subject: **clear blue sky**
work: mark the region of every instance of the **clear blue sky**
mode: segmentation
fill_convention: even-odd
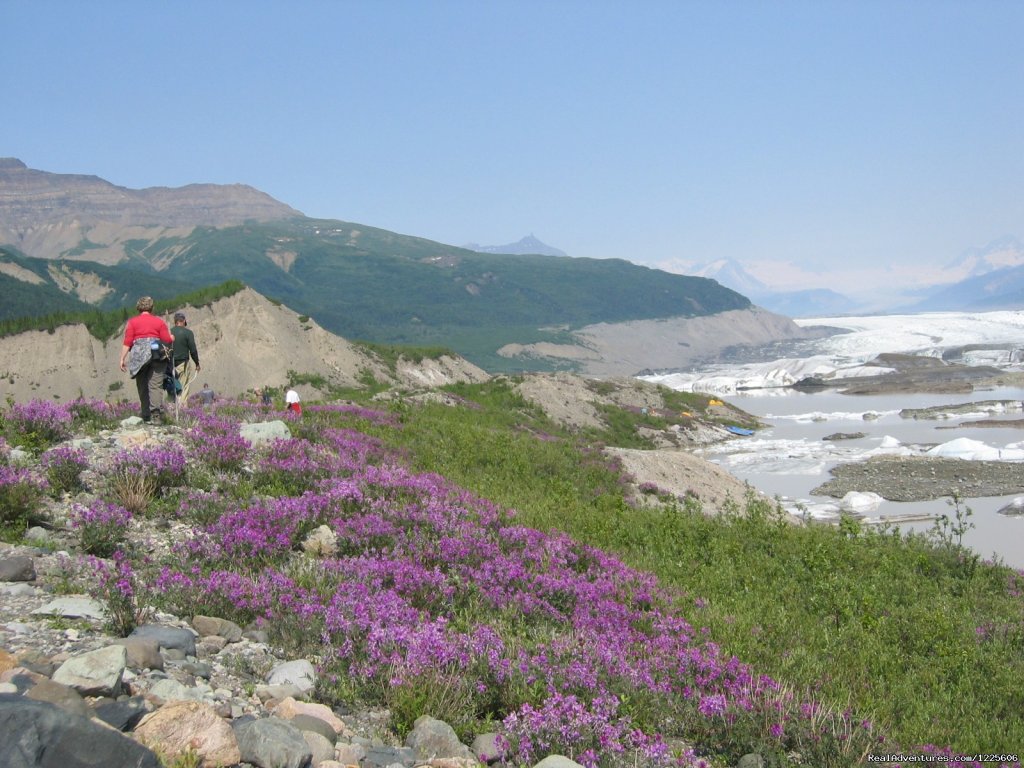
[[[530,233],[574,256],[615,257],[670,269],[731,256],[781,280],[817,270],[868,284],[897,268],[936,267],[1003,234],[1024,235],[1024,3],[999,1],[687,2],[584,0],[364,0],[353,2],[0,0],[4,61],[0,74],[0,152],[47,172],[92,174],[131,188],[205,182],[250,184],[311,216],[349,220],[454,244],[510,242]]]

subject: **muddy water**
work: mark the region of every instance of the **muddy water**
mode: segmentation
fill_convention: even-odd
[[[1002,388],[960,395],[910,394],[854,397],[831,392],[808,394],[744,394],[729,396],[728,401],[772,425],[749,438],[741,438],[708,450],[704,456],[767,494],[779,497],[787,508],[804,510],[813,517],[827,519],[835,514],[836,499],[810,493],[830,477],[829,470],[838,463],[860,460],[896,442],[915,451],[964,437],[1010,451],[1024,446],[1024,429],[958,426],[966,421],[1024,419],[1024,412],[964,415],[940,420],[912,420],[897,415],[903,408],[924,408],[990,400],[1023,400],[1024,389]],[[985,558],[996,557],[1016,567],[1024,569],[1024,516],[1010,517],[997,512],[1016,497],[965,498],[974,527],[965,537],[965,542]],[[882,502],[878,507],[865,513],[870,519],[882,516],[910,519],[954,512],[947,499],[922,502]],[[831,441],[821,439],[835,433],[865,433],[863,438]],[[932,522],[902,522],[904,529],[927,530]]]

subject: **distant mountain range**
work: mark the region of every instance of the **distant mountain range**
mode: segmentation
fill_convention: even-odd
[[[1024,245],[1016,237],[1004,236],[982,247],[970,249],[935,272],[936,282],[930,285],[923,285],[909,291],[913,299],[887,308],[889,312],[961,311],[987,311],[1024,308]],[[750,298],[753,303],[771,311],[791,317],[810,317],[862,313],[868,311],[861,303],[836,291],[827,288],[784,291],[770,288],[746,271],[740,262],[732,259],[723,259],[695,268],[693,274],[710,278]],[[872,307],[870,311],[877,312],[879,307]]]
[[[988,311],[1024,308],[1024,246],[1016,237],[1004,236],[980,248],[970,249],[945,267],[945,273],[954,276],[964,275],[958,280],[921,289],[920,299],[901,308],[906,311]]]
[[[809,289],[794,291],[780,291],[771,289],[744,269],[738,261],[731,259],[722,259],[698,268],[693,274],[710,278],[747,296],[753,303],[770,311],[790,317],[810,317],[854,313],[859,308],[859,303],[831,289]]]
[[[523,255],[528,254],[535,254],[559,257],[567,257],[567,253],[544,243],[531,234],[516,242],[504,245],[492,246],[484,246],[472,243],[465,245],[466,249],[482,253]]]
[[[20,160],[0,159],[0,269],[0,318],[94,307],[131,306],[139,294],[170,297],[189,289],[239,280],[348,339],[427,346],[445,345],[487,369],[508,370],[516,364],[496,352],[507,344],[566,343],[572,330],[594,324],[713,315],[752,307],[748,298],[707,278],[672,274],[616,259],[565,258],[547,255],[483,253],[349,222],[308,218],[257,190],[241,185],[193,185],[177,189],[130,190],[91,176],[56,174],[27,168]]]

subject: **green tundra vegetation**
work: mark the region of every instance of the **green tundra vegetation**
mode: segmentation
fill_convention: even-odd
[[[367,426],[367,430],[407,453],[420,469],[438,473],[518,513],[519,523],[545,530],[559,529],[579,540],[617,554],[630,565],[655,574],[663,585],[675,591],[695,626],[709,626],[711,636],[726,651],[798,691],[874,722],[893,743],[908,746],[935,744],[963,752],[1019,750],[1024,717],[1024,574],[1003,565],[984,562],[960,546],[954,530],[968,522],[970,510],[959,504],[944,511],[946,522],[927,535],[907,535],[846,521],[842,526],[796,525],[786,520],[775,504],[755,498],[737,499],[732,513],[712,518],[701,513],[698,499],[668,500],[661,507],[637,508],[628,503],[618,472],[599,453],[603,441],[616,441],[612,433],[569,434],[515,392],[511,380],[494,379],[490,383],[446,388],[470,407],[456,408],[430,404],[403,408],[401,430]]]
[[[495,354],[506,343],[564,342],[568,331],[593,323],[704,315],[751,307],[748,299],[710,279],[668,273],[620,260],[480,253],[423,239],[340,221],[300,218],[221,229],[197,228],[189,235],[126,242],[129,259],[113,268],[85,261],[50,262],[17,255],[8,248],[0,257],[31,271],[44,282],[34,287],[34,301],[0,310],[0,320],[81,310],[81,304],[58,286],[49,272],[57,264],[92,275],[111,290],[98,309],[132,306],[138,294],[167,299],[192,287],[239,280],[344,338],[385,345],[448,346],[489,371],[510,370],[522,365]],[[0,274],[0,300],[30,285]],[[90,244],[84,244],[75,254],[88,256]]]
[[[85,309],[52,312],[43,316],[30,316],[0,321],[0,337],[18,334],[26,331],[37,330],[53,332],[55,328],[63,325],[84,324],[92,336],[102,341],[108,340],[122,328],[128,319],[136,313],[134,306],[137,297],[132,301],[132,305],[105,311],[85,305]],[[154,302],[154,313],[160,315],[185,306],[202,307],[238,293],[246,287],[237,280],[230,280],[220,284],[181,294],[172,299],[161,299]]]

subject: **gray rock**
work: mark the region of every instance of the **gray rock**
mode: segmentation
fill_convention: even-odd
[[[196,656],[195,633],[186,629],[154,624],[148,624],[137,627],[128,637],[139,637],[156,639],[161,649],[169,649],[178,650],[187,656]]]
[[[311,692],[315,687],[317,676],[312,663],[304,659],[300,659],[281,663],[272,668],[267,677],[267,685],[294,685],[304,694]]]
[[[424,714],[414,722],[412,730],[406,738],[406,746],[412,749],[418,759],[430,760],[436,758],[474,758],[470,749],[460,741],[453,728],[448,724]]]
[[[274,699],[282,700],[290,697],[298,699],[302,698],[303,694],[302,690],[293,684],[279,684],[275,685],[259,685],[255,687],[255,694],[261,701],[265,702]]]
[[[366,752],[359,764],[362,768],[387,768],[395,764],[403,765],[415,763],[416,757],[414,751],[408,748],[397,748],[385,746],[371,746],[366,748]]]
[[[203,699],[203,693],[196,688],[189,687],[171,678],[168,678],[157,681],[150,689],[150,694],[160,699],[165,702],[184,701],[198,701]]]
[[[95,703],[92,708],[95,718],[104,722],[112,727],[124,732],[133,730],[143,716],[150,712],[151,708],[143,697],[133,697],[123,701],[105,700]]]
[[[265,644],[263,645],[269,644],[269,634],[266,630],[250,629],[243,632],[243,637],[246,639],[254,643]]]
[[[179,666],[184,671],[198,678],[208,680],[212,677],[213,669],[211,665],[203,662],[195,662],[187,661]]]
[[[335,755],[334,748],[334,744],[322,735],[312,731],[300,731],[303,737],[312,754],[311,762],[314,767],[325,761],[333,759]]]
[[[536,768],[582,768],[582,766],[569,758],[559,755],[550,755],[542,760],[533,767]]]
[[[302,731],[316,733],[324,737],[333,745],[337,743],[337,734],[333,727],[326,721],[321,718],[310,715],[302,714],[297,714],[288,720]]]
[[[338,551],[338,536],[330,527],[324,524],[312,531],[302,543],[302,549],[309,554],[318,557],[332,557],[336,555]]]
[[[353,743],[349,744],[336,744],[335,749],[336,760],[345,765],[361,765],[363,760],[366,756],[367,752],[366,748],[360,744]]]
[[[281,419],[272,421],[255,423],[242,425],[239,430],[239,435],[253,446],[268,443],[280,439],[289,439],[293,436],[287,425]]]
[[[53,681],[73,687],[82,694],[88,696],[119,695],[122,681],[127,664],[127,651],[123,646],[114,645],[75,656],[63,663],[54,674]]]
[[[95,768],[99,766],[122,766],[126,768],[161,768],[161,763],[153,752],[115,730],[81,716],[70,714],[51,704],[4,694],[0,696],[0,764],[6,768]]]
[[[141,670],[147,669],[164,670],[164,661],[159,651],[159,643],[156,638],[151,638],[130,636],[114,641],[116,645],[122,645],[127,650],[127,665],[130,669]]]
[[[500,756],[502,751],[498,743],[499,737],[497,733],[490,732],[477,735],[470,748],[475,757],[485,763],[492,763],[497,761]]]
[[[91,716],[91,711],[81,694],[72,687],[44,678],[24,689],[26,698],[36,701],[52,704],[71,714],[87,717]]]
[[[764,760],[759,754],[753,753],[749,753],[741,757],[737,765],[737,768],[764,768]]]
[[[22,582],[16,583],[6,583],[0,586],[0,594],[15,597],[22,597],[37,594],[40,590],[30,584]]]
[[[242,629],[235,623],[225,619],[205,616],[194,616],[191,622],[193,627],[201,637],[214,636],[222,637],[229,643],[239,642],[242,638]]]
[[[45,605],[33,611],[31,615],[55,616],[69,618],[81,618],[101,620],[106,619],[106,610],[102,603],[86,596],[64,596],[51,601]]]
[[[270,717],[234,725],[234,729],[243,762],[251,763],[259,768],[308,768],[311,764],[313,754],[300,730],[286,721],[275,717]]]
[[[36,578],[33,559],[25,556],[14,556],[0,559],[0,582],[22,582],[31,581]]]
[[[40,526],[32,526],[25,532],[25,540],[39,546],[48,546],[52,539],[50,531]]]

